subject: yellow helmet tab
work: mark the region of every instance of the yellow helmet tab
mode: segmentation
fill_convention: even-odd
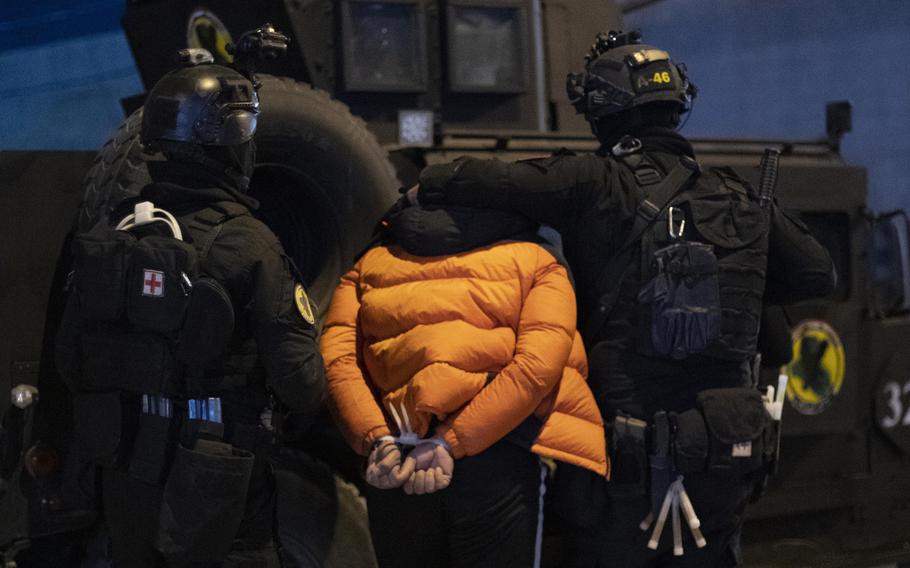
[[[646,49],[633,53],[628,56],[628,61],[631,67],[640,67],[647,64],[659,61],[668,61],[670,58],[667,51],[656,49]]]

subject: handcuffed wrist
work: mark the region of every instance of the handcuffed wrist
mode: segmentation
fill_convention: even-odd
[[[438,436],[434,436],[423,441],[434,443],[436,445],[444,448],[449,454],[454,456],[454,452],[450,446],[442,437]]]
[[[397,441],[395,437],[390,435],[385,435],[375,439],[372,444],[371,449],[374,449],[386,443],[387,442],[396,443]]]

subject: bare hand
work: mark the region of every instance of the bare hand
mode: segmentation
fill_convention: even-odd
[[[452,480],[454,468],[454,458],[444,446],[431,442],[425,442],[416,446],[408,455],[405,460],[405,467],[413,470],[403,488],[405,493],[418,495],[434,493],[448,487]]]
[[[380,489],[389,489],[401,487],[412,475],[415,463],[406,461],[402,465],[401,452],[393,440],[385,440],[376,444],[370,454],[366,471],[366,481],[371,485]]]

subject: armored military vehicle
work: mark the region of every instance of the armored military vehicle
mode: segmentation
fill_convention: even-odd
[[[368,242],[376,219],[397,198],[396,188],[413,184],[422,166],[467,154],[512,160],[545,154],[561,147],[590,152],[596,143],[566,99],[564,81],[598,30],[620,28],[620,10],[610,1],[558,0],[128,0],[123,25],[146,88],[171,68],[175,51],[187,47],[207,48],[219,63],[234,62],[229,45],[244,31],[267,21],[292,37],[287,57],[260,68],[262,112],[257,140],[259,155],[251,192],[263,203],[260,213],[302,269],[313,297],[324,307],[339,274]],[[842,105],[829,107],[829,133],[818,141],[699,140],[694,145],[703,165],[731,165],[752,178],[765,146],[782,151],[778,198],[798,212],[833,255],[841,279],[836,293],[828,299],[787,308],[795,356],[786,369],[791,378],[783,419],[782,462],[765,495],[750,510],[745,533],[746,559],[753,566],[867,566],[910,561],[910,354],[899,345],[910,328],[910,232],[903,212],[875,217],[866,209],[866,170],[843,163],[837,145],[849,122]],[[8,563],[18,557],[24,565],[58,565],[78,556],[96,519],[94,477],[70,438],[75,403],[55,375],[51,348],[68,268],[68,235],[105,217],[120,200],[135,194],[148,178],[137,136],[143,93],[122,102],[128,118],[100,152],[0,152],[0,249],[3,257],[0,350],[0,389],[14,396],[0,399],[0,549]],[[307,448],[333,462],[331,450]],[[767,384],[777,384],[777,369],[768,371]]]

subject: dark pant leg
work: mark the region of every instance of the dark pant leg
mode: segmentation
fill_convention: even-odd
[[[448,528],[450,553],[455,567],[474,568],[528,568],[534,566],[537,540],[539,511],[541,506],[543,476],[539,459],[529,451],[509,442],[501,441],[477,456],[457,460],[452,485],[441,493],[445,500],[446,522]]]
[[[447,490],[428,495],[407,495],[400,489],[381,490],[369,487],[366,494],[371,535],[379,566],[383,568],[449,568],[450,563],[447,532],[444,522],[443,495],[451,486]],[[457,464],[454,475],[458,475]]]
[[[102,491],[104,515],[111,541],[113,561],[114,566],[118,568],[141,568],[162,567],[166,565],[155,548],[155,539],[158,533],[159,515],[163,492],[161,488],[136,480],[128,474],[111,468],[102,468]]]
[[[627,568],[651,568],[657,566],[660,555],[672,541],[670,522],[666,524],[661,542],[662,547],[655,552],[646,547],[652,531],[642,531],[639,526],[642,520],[648,515],[651,505],[649,497],[643,494],[638,484],[609,484],[607,493],[606,512],[597,527],[592,527],[582,531],[580,537],[576,539],[575,567],[598,568],[622,567]]]
[[[754,487],[754,480],[749,476],[707,472],[685,476],[684,485],[701,523],[701,529],[707,541],[707,547],[698,550],[691,539],[687,540],[688,528],[683,524],[685,555],[667,566],[684,568],[705,566],[723,568],[737,566],[741,563],[740,538],[746,507]]]
[[[739,538],[745,509],[752,487],[748,479],[727,475],[702,473],[689,476],[683,481],[700,521],[707,544],[703,549],[697,547],[682,514],[680,518],[684,556],[673,556],[672,518],[668,516],[656,552],[646,548],[654,527],[642,532],[638,526],[650,510],[650,499],[624,487],[610,486],[608,511],[600,530],[588,529],[575,539],[581,551],[571,557],[578,560],[572,566],[598,567],[602,568],[617,566],[633,568],[727,568],[739,565]],[[597,550],[597,564],[588,559],[585,554]]]
[[[224,562],[224,568],[273,568],[279,566],[278,554],[274,540],[276,513],[276,493],[275,484],[267,456],[257,454],[249,486],[244,516],[232,545],[231,550]]]

